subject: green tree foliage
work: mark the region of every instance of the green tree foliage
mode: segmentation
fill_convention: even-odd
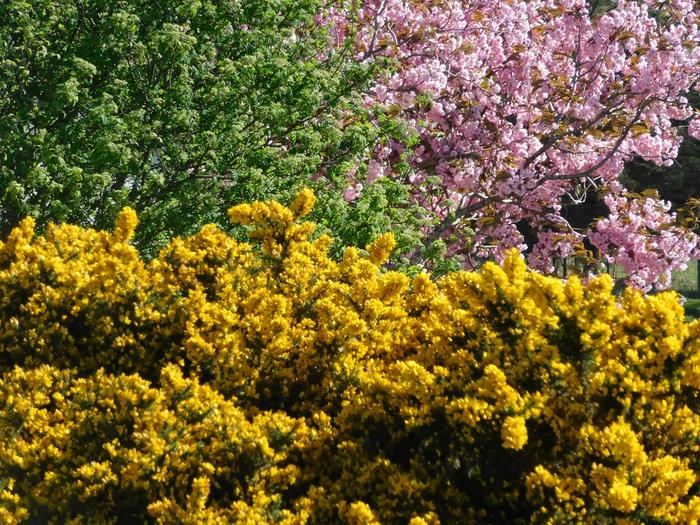
[[[0,3],[0,235],[5,236],[25,214],[36,217],[40,229],[50,221],[67,221],[100,228],[111,224],[118,210],[127,204],[138,210],[142,219],[135,244],[151,257],[171,236],[191,234],[207,221],[225,225],[225,209],[238,202],[274,197],[284,199],[321,172],[327,176],[316,184],[329,213],[315,218],[330,225],[349,220],[346,242],[361,242],[405,219],[405,211],[383,212],[383,201],[403,197],[405,192],[395,184],[383,182],[350,207],[342,199],[344,175],[377,141],[379,126],[370,122],[357,95],[373,75],[368,66],[357,65],[343,49],[330,51],[328,31],[314,22],[323,5],[320,0],[8,0]]]

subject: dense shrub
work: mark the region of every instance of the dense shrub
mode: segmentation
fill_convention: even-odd
[[[314,205],[311,194],[303,191],[288,209],[273,201],[231,208],[231,220],[250,227],[251,244],[240,244],[212,225],[195,236],[175,240],[152,261],[145,263],[128,243],[137,219],[132,211],[122,211],[113,234],[59,224],[35,238],[31,220],[25,220],[0,247],[0,520],[4,523],[305,523],[696,523],[700,515],[698,490],[700,427],[700,323],[684,324],[682,308],[673,294],[645,297],[631,290],[616,298],[606,275],[584,285],[574,277],[565,282],[527,271],[517,253],[511,253],[502,267],[487,263],[479,273],[453,273],[434,283],[426,273],[413,278],[381,268],[393,246],[392,236],[381,236],[363,252],[349,247],[339,262],[328,257],[329,238],[313,236],[314,225],[297,221]]]

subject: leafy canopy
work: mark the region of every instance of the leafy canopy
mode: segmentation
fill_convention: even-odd
[[[311,176],[322,171],[327,177],[316,185],[323,192],[328,225],[350,221],[345,234],[360,242],[405,217],[400,212],[383,213],[382,200],[404,198],[400,187],[390,182],[374,189],[358,208],[373,208],[370,214],[350,210],[341,196],[343,184],[337,184],[375,142],[380,128],[368,122],[357,94],[366,87],[375,65],[359,65],[341,48],[331,48],[327,30],[314,19],[324,6],[321,0],[226,1],[206,0],[10,0],[0,4],[0,234],[5,235],[26,215],[34,216],[42,229],[49,221],[68,221],[88,226],[107,227],[126,203],[138,211],[142,220],[134,243],[151,256],[174,235],[191,234],[207,221],[226,225],[225,210],[234,203],[273,197],[282,198],[309,184]]]

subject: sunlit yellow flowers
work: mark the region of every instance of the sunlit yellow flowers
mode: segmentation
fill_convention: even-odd
[[[684,324],[683,311],[672,293],[647,298],[631,290],[617,297],[608,278],[562,281],[529,272],[517,252],[510,253],[502,266],[487,262],[479,273],[457,272],[436,280],[424,272],[413,278],[383,268],[396,244],[390,234],[380,236],[363,251],[349,246],[338,261],[329,256],[330,238],[314,235],[314,224],[302,221],[314,206],[313,194],[305,189],[288,208],[277,202],[243,204],[230,209],[231,220],[249,226],[251,243],[239,243],[212,224],[187,239],[174,239],[155,259],[146,263],[129,243],[137,223],[134,211],[122,211],[112,233],[54,224],[39,236],[28,218],[0,245],[0,523],[316,524],[565,523],[604,524],[658,523],[691,524],[700,521],[700,323]]]

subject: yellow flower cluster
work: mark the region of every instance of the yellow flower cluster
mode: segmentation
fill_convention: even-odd
[[[238,206],[229,211],[232,221],[250,226],[252,244],[239,243],[212,225],[189,238],[173,240],[153,261],[143,262],[129,242],[137,221],[132,210],[123,211],[112,234],[57,224],[38,237],[27,219],[0,246],[0,523],[318,524],[579,523],[698,523],[700,519],[700,323],[684,324],[682,309],[672,294],[645,297],[631,290],[615,297],[610,279],[602,277],[585,284],[574,278],[564,282],[529,272],[515,252],[500,266],[487,263],[479,273],[452,273],[435,282],[425,273],[413,278],[382,268],[395,244],[390,234],[380,237],[364,251],[349,247],[340,261],[328,256],[330,238],[314,236],[314,225],[299,221],[313,208],[314,196],[306,190],[288,208],[274,202]]]

